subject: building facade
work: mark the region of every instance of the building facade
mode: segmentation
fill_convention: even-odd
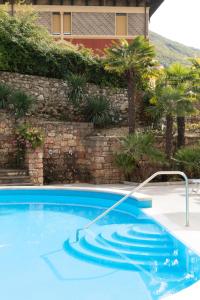
[[[44,25],[53,36],[57,39],[61,39],[69,41],[76,44],[82,44],[87,47],[95,49],[103,49],[111,44],[112,41],[122,38],[132,39],[136,36],[141,35],[148,36],[148,27],[150,17],[164,0],[32,0],[32,4],[35,10],[38,11],[40,24]]]

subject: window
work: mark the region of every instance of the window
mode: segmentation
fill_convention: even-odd
[[[56,11],[54,14],[53,12],[52,21],[52,33],[56,35],[62,34],[61,33],[61,16],[59,12],[57,13]]]
[[[117,13],[116,16],[116,35],[121,36],[126,36],[127,34],[127,14],[123,13]]]
[[[71,34],[71,13],[64,13],[63,18],[63,32],[66,36],[67,35]]]

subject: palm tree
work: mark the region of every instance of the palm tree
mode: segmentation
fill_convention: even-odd
[[[154,47],[143,37],[139,36],[130,43],[124,39],[119,41],[118,43],[114,43],[110,48],[105,49],[106,56],[105,61],[105,69],[111,72],[117,73],[121,75],[125,75],[127,80],[128,98],[128,102],[129,108],[128,113],[129,133],[134,133],[136,128],[136,96],[139,89],[139,85],[141,84],[142,80],[147,79],[148,74],[151,68],[151,67],[155,65],[154,57],[155,57]]]
[[[167,70],[165,70],[162,77],[158,81],[155,88],[155,95],[151,100],[151,104],[155,105],[150,109],[156,114],[165,117],[166,121],[165,144],[165,150],[167,158],[171,158],[173,147],[173,121],[175,117],[180,116],[184,116],[193,112],[194,112],[194,108],[193,104],[194,98],[193,94],[189,93],[186,93],[186,85],[184,84],[179,85],[175,86],[169,79],[167,74]]]
[[[179,63],[175,63],[170,66],[170,67],[166,69],[166,73],[168,81],[169,81],[170,85],[176,88],[181,87],[179,88],[185,89],[185,93],[183,93],[183,97],[185,97],[185,94],[189,93],[191,90],[191,84],[194,78],[189,67],[186,67]],[[180,148],[185,145],[185,115],[191,112],[191,109],[188,111],[187,107],[180,107],[184,104],[181,102],[179,102],[180,106],[177,110],[177,147]],[[184,102],[186,105],[188,104]]]
[[[126,179],[131,181],[131,175],[136,168],[140,171],[143,162],[148,160],[150,162],[156,163],[160,162],[164,162],[164,156],[162,152],[156,148],[155,143],[155,139],[154,135],[150,132],[136,132],[138,133],[128,135],[120,140],[121,146],[120,152],[116,153],[115,161],[118,166],[124,173]]]
[[[191,74],[192,73],[194,80],[193,79],[192,91],[198,95],[198,99],[199,98],[200,92],[200,57],[198,58],[194,58],[189,60],[192,62]]]

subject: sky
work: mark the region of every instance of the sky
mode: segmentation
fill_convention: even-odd
[[[200,49],[200,0],[164,0],[163,4],[162,4],[151,18],[150,25],[150,30],[155,32],[168,38],[173,40],[184,44],[190,46]]]

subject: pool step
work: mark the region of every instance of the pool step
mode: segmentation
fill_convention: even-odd
[[[115,234],[113,237],[113,233],[107,232],[99,234],[100,239],[101,237],[102,242],[106,243],[112,247],[119,249],[134,250],[143,251],[144,249],[148,250],[149,253],[153,252],[155,250],[155,246],[158,251],[164,251],[167,249],[171,251],[174,249],[173,246],[173,244],[168,241],[168,243],[158,243],[157,245],[154,243],[150,243],[145,240],[141,239],[136,239],[131,241],[131,243],[127,241],[119,240],[115,238]]]
[[[84,236],[80,241],[80,245],[84,248],[91,251],[104,255],[111,257],[120,257],[120,258],[124,256],[126,258],[139,261],[147,261],[152,262],[153,260],[162,261],[166,259],[167,257],[171,257],[172,256],[172,252],[168,251],[167,247],[164,251],[160,251],[156,249],[153,250],[155,251],[151,251],[151,255],[149,255],[148,249],[139,249],[133,248],[130,250],[125,249],[121,248],[120,250],[113,247],[100,240],[102,239],[100,237],[96,238],[89,236]]]
[[[161,237],[165,239],[167,237],[167,233],[166,230],[165,230],[158,225],[156,224],[135,224],[137,225],[133,225],[129,231],[127,232],[131,235],[145,237],[157,238]]]
[[[106,226],[100,228],[104,231],[96,234],[92,235],[87,232],[75,243],[69,240],[64,243],[64,248],[67,253],[79,259],[92,263],[98,264],[103,266],[128,270],[138,270],[138,268],[153,272],[161,271],[161,272],[174,269],[177,273],[179,269],[179,259],[180,261],[179,253],[174,244],[170,236],[163,230],[159,231],[159,228],[155,228],[155,233],[153,229],[156,224],[152,224],[152,228],[146,229],[141,226],[134,236],[134,226],[135,229],[139,228],[137,223],[133,225],[122,225],[117,228]]]
[[[18,185],[16,186],[32,185],[30,178],[28,175],[26,170],[22,169],[0,169],[0,185],[13,186]]]
[[[149,270],[153,269],[153,264],[145,264],[141,262],[130,260],[119,257],[113,257],[111,258],[104,255],[98,253],[92,252],[89,250],[82,247],[79,243],[76,243],[72,244],[68,239],[64,244],[64,248],[68,254],[72,255],[72,256],[85,261],[99,265],[117,269],[130,270],[136,271],[139,269],[137,268],[142,268],[149,269]]]
[[[122,231],[124,230],[119,230],[119,232],[114,232],[112,235],[112,237],[120,241],[130,243],[135,243],[139,242],[145,244],[145,245],[148,244],[156,246],[159,245],[167,244],[170,242],[167,238],[163,237],[154,238],[146,236],[147,237],[141,237],[137,235],[131,235],[126,232]]]

